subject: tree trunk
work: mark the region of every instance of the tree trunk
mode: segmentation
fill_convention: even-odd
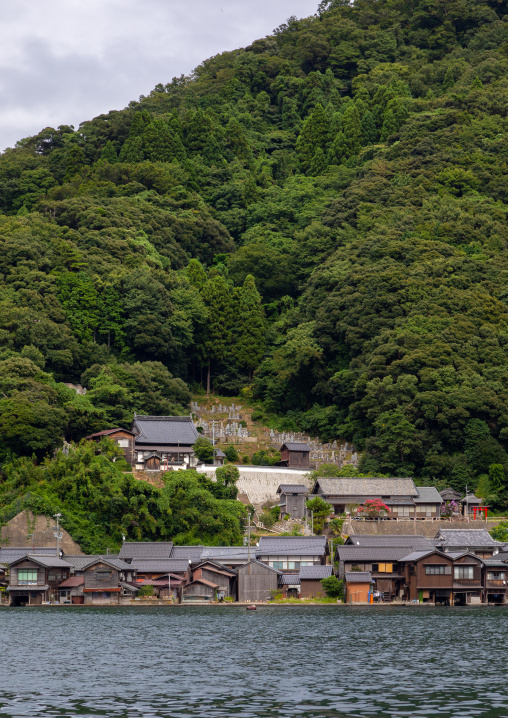
[[[207,373],[207,398],[210,394],[210,387],[211,367],[211,361],[209,358],[208,362]]]

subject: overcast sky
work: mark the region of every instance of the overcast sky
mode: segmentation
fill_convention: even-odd
[[[147,94],[159,83],[167,83],[175,76],[189,73],[205,59],[220,52],[245,46],[266,35],[292,15],[303,18],[316,12],[318,0],[0,0],[0,151],[15,144],[17,140],[37,133],[45,127],[79,123],[112,109],[121,109],[142,94]]]

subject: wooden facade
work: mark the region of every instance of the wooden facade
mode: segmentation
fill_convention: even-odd
[[[106,430],[87,436],[86,439],[98,441],[105,437],[109,438],[121,448],[124,454],[126,461],[132,466],[134,465],[135,453],[134,455],[135,439],[135,434],[131,431],[120,427],[118,428]]]
[[[219,588],[218,584],[208,581],[209,580],[198,578],[183,586],[181,597],[182,603],[211,602],[217,600]]]
[[[482,560],[472,554],[464,554],[457,558],[436,550],[406,561],[404,565],[406,590],[405,599],[417,601],[421,599],[425,602],[449,605],[461,605],[481,603],[483,595]]]
[[[72,567],[57,557],[43,556],[37,557],[28,555],[10,564],[8,591],[9,589],[10,605],[14,606],[23,605],[41,605],[47,602],[56,602],[58,598],[58,587],[61,582],[69,577]]]
[[[256,560],[253,560],[248,563],[238,568],[238,601],[243,602],[248,602],[269,601],[278,589],[278,571]]]
[[[310,468],[310,447],[308,444],[300,442],[287,442],[282,445],[280,450],[281,458],[279,465],[294,468]]]
[[[192,569],[192,580],[203,579],[218,586],[217,591],[217,598],[235,597],[236,593],[236,571],[227,569],[226,567],[218,565],[212,562],[205,562]]]
[[[282,484],[278,487],[277,492],[280,496],[280,511],[282,516],[288,515],[293,519],[303,519],[306,515],[306,503],[308,495],[308,490],[306,486],[302,484]]]
[[[127,581],[133,581],[136,571],[120,568],[103,557],[86,566],[83,571],[84,584],[83,591],[85,604],[117,604],[135,597],[138,589]]]

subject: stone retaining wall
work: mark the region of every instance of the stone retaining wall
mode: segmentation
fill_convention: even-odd
[[[448,521],[444,520],[440,521],[413,520],[405,521],[394,521],[390,520],[374,521],[345,521],[342,530],[343,535],[418,535],[433,538],[440,529],[455,529],[459,530],[470,529],[485,529],[490,530],[496,526],[501,520],[497,521],[489,521],[473,520],[469,521],[457,520]]]

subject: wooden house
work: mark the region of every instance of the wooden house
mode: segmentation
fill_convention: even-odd
[[[182,603],[189,603],[212,602],[218,600],[220,585],[206,579],[198,578],[182,586],[181,599]]]
[[[181,597],[181,590],[186,581],[176,574],[164,574],[158,577],[150,579],[138,580],[136,586],[139,588],[146,586],[151,586],[153,589],[153,596],[163,599],[167,599],[171,598],[174,602],[179,602]]]
[[[84,580],[83,591],[85,604],[118,604],[130,600],[136,596],[138,589],[135,584],[136,580],[136,572],[134,567],[119,559],[104,556],[93,560],[83,568],[83,576]]]
[[[131,466],[134,464],[134,455],[135,435],[132,431],[119,427],[113,429],[109,429],[92,434],[84,438],[98,442],[104,437],[108,437],[122,449],[126,460]]]
[[[310,598],[323,597],[326,595],[321,582],[322,580],[331,576],[333,572],[333,567],[330,565],[321,565],[317,566],[305,566],[301,568],[299,573],[300,583],[300,598]]]
[[[58,598],[58,585],[71,574],[71,565],[56,556],[47,556],[40,554],[28,554],[13,561],[9,567],[9,581],[8,588],[11,606],[27,605],[40,605],[46,602],[56,602]]]
[[[347,571],[344,576],[344,599],[345,603],[366,603],[370,601],[370,596],[373,586],[371,573],[367,571]]]
[[[404,577],[403,568],[400,564],[400,560],[414,549],[408,546],[392,545],[362,546],[344,545],[336,548],[335,557],[339,564],[339,578],[344,579],[346,573],[353,572],[366,572],[370,573],[375,586],[375,590],[380,593],[384,601],[391,601],[396,598],[401,598],[404,594]]]
[[[305,536],[295,537],[291,536],[283,537],[262,536],[256,549],[256,559],[281,572],[294,573],[299,571],[302,566],[311,566],[325,564],[327,552],[327,540],[325,536]]]
[[[135,415],[131,428],[135,436],[135,463],[136,469],[154,471],[165,470],[172,467],[182,468],[195,466],[197,462],[193,449],[193,445],[200,436],[190,416],[147,416]]]
[[[74,575],[64,580],[58,587],[59,603],[66,604],[70,603],[75,604],[84,604],[84,595],[83,591],[84,585],[84,575]]]
[[[293,519],[303,519],[306,515],[306,502],[308,494],[308,488],[303,484],[280,484],[276,493],[280,495],[280,511],[282,516],[288,515]]]
[[[390,510],[386,518],[413,519],[440,517],[442,498],[434,487],[416,487],[412,478],[382,478],[342,477],[340,478],[317,478],[311,494],[319,496],[332,505],[335,514],[339,515],[345,512],[355,513],[357,507],[363,504],[367,499],[381,499]]]
[[[447,605],[457,605],[478,604],[482,602],[483,589],[482,570],[482,560],[471,553],[446,553],[436,549],[428,551],[420,551],[409,554],[400,560],[405,576],[405,598],[409,600],[417,600],[421,597],[424,602],[440,603]]]
[[[210,561],[204,561],[191,568],[192,580],[204,579],[217,586],[217,599],[219,600],[228,597],[236,597],[236,571],[218,563]]]
[[[179,577],[182,581],[187,582],[191,580],[191,565],[188,559],[170,559],[160,558],[158,559],[133,559],[131,566],[136,567],[137,577],[138,581],[150,580],[158,578],[164,575],[173,574]]]
[[[285,442],[280,449],[281,459],[278,465],[293,468],[297,468],[306,469],[310,468],[310,447],[307,443],[299,442]]]
[[[283,598],[300,598],[300,573],[293,574],[285,573],[280,573],[278,580],[279,589],[281,589]]]
[[[254,559],[244,565],[238,568],[238,602],[265,602],[270,600],[278,590],[279,585],[278,581],[279,571]]]
[[[506,562],[498,559],[497,556],[490,559],[483,559],[483,565],[484,579],[483,583],[484,591],[484,600],[486,603],[499,604],[506,604],[508,597],[508,566]]]

